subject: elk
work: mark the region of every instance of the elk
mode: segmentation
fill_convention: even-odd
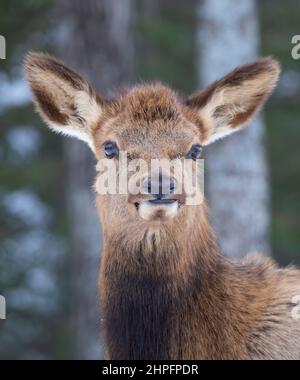
[[[148,186],[152,179],[146,178],[146,191],[142,194],[101,194],[96,191],[96,201],[103,230],[104,244],[99,280],[103,322],[103,335],[106,359],[300,359],[300,321],[292,317],[292,310],[296,305],[292,298],[300,294],[300,272],[292,266],[282,270],[272,260],[255,252],[238,262],[231,262],[221,254],[216,237],[208,222],[206,201],[196,205],[185,205],[185,194],[167,193],[152,194]],[[110,100],[97,93],[85,79],[57,59],[43,53],[28,53],[25,64],[25,73],[30,85],[38,112],[53,131],[81,139],[90,146],[98,162],[103,159],[112,160],[118,169],[119,151],[126,151],[129,160],[142,157],[147,163],[154,158],[188,157],[198,159],[202,147],[243,128],[246,123],[259,109],[275,87],[280,71],[278,62],[269,56],[239,67],[207,88],[187,98],[182,98],[169,88],[160,83],[141,84],[125,90]],[[177,186],[176,178],[170,178],[170,190]],[[164,174],[160,172],[157,181],[161,182]],[[142,171],[140,180],[144,180]]]

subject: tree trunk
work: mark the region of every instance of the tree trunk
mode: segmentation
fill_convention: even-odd
[[[268,172],[266,163],[264,143],[264,125],[260,117],[256,117],[245,130],[215,144],[207,149],[207,154],[205,163],[208,174],[207,183],[208,196],[212,210],[212,221],[218,235],[222,251],[231,258],[243,257],[248,251],[257,250],[269,255],[269,201]],[[258,55],[259,43],[258,17],[254,0],[237,1],[233,0],[204,0],[198,2],[198,28],[197,32],[198,72],[201,85],[206,85],[228,72],[238,65],[253,60]]]
[[[133,73],[133,39],[131,30],[132,16],[132,0],[89,0],[81,1],[59,0],[56,4],[56,18],[58,25],[55,32],[58,37],[55,46],[59,46],[59,56],[66,62],[86,76],[103,95],[107,95],[107,91],[130,81]],[[66,194],[69,207],[69,219],[71,224],[72,244],[72,254],[74,258],[74,279],[72,286],[75,296],[73,314],[74,312],[76,335],[75,356],[82,359],[97,359],[101,358],[100,343],[100,314],[97,285],[97,281],[101,249],[100,228],[93,195],[91,187],[95,173],[93,167],[94,162],[89,148],[82,143],[75,140],[67,140],[64,146],[68,169],[68,186]]]

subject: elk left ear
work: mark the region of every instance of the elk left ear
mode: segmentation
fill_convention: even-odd
[[[192,109],[196,124],[201,124],[201,128],[203,133],[203,145],[207,145],[236,131],[241,129],[246,122],[258,111],[275,87],[279,77],[280,69],[279,62],[269,57],[267,57],[239,67],[224,77],[202,91],[193,95],[187,99],[186,104]]]

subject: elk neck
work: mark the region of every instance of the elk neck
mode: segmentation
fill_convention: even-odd
[[[199,339],[199,332],[208,321],[207,315],[214,313],[218,308],[219,297],[223,300],[222,292],[227,286],[225,273],[231,270],[228,262],[220,255],[214,234],[207,221],[205,207],[201,206],[192,218],[186,224],[162,225],[158,228],[145,228],[141,225],[133,231],[129,225],[119,228],[118,232],[111,229],[109,234],[105,233],[105,246],[101,264],[100,285],[102,304],[104,339],[111,359],[150,359],[193,358],[195,351],[189,352]],[[206,325],[206,332],[211,328]],[[222,334],[218,335],[222,340]]]

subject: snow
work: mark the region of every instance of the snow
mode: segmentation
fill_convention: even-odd
[[[287,70],[282,73],[277,92],[278,95],[284,97],[289,97],[298,95],[300,92],[300,75],[297,71],[293,70]]]
[[[18,160],[22,160],[34,157],[38,153],[42,143],[40,133],[35,129],[29,126],[21,126],[17,127],[11,128],[8,132],[6,136],[6,142],[12,153],[12,156],[16,156]]]
[[[35,227],[39,227],[46,226],[50,222],[51,218],[51,214],[50,210],[39,198],[35,193],[30,190],[26,189],[22,189],[7,194],[3,196],[2,203],[7,212],[9,212],[12,216],[16,217],[25,224],[29,226]]]
[[[12,107],[24,105],[30,101],[31,97],[30,91],[28,86],[24,79],[20,79],[12,80],[7,77],[8,76],[0,72],[0,87],[1,91],[0,98],[0,111]]]

